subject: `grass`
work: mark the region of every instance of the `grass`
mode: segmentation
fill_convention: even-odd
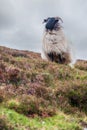
[[[46,118],[34,117],[36,118],[27,118],[26,116],[19,114],[13,110],[12,110],[5,108],[1,107],[0,110],[0,116],[5,116],[6,118],[7,121],[8,119],[9,125],[7,126],[14,127],[11,129],[18,130],[28,130],[26,129],[31,130],[54,130],[52,129],[59,130],[81,130],[80,126],[79,128],[78,120],[73,117],[66,116],[66,115],[60,112],[57,112],[59,113],[55,116]]]

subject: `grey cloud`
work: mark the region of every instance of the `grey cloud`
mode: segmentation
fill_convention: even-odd
[[[9,47],[20,49],[24,49],[37,51],[41,51],[41,45],[43,32],[44,26],[42,23],[43,19],[50,16],[61,16],[64,22],[62,26],[64,27],[64,30],[67,36],[72,42],[76,49],[76,53],[77,57],[82,58],[84,58],[84,56],[87,60],[87,43],[86,45],[87,39],[87,18],[86,14],[87,10],[87,1],[85,0],[65,0],[31,0],[33,1],[27,0],[0,0],[0,41],[1,45],[6,45]]]
[[[9,28],[13,26],[14,26],[14,12],[15,14],[14,10],[13,5],[12,5],[10,0],[0,0],[0,29],[4,29]]]

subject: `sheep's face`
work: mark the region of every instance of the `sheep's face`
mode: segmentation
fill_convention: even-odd
[[[60,22],[60,19],[62,23],[63,22],[61,18],[59,17],[50,17],[46,19],[44,19],[44,23],[46,23],[45,26],[46,30],[52,30],[50,31],[58,29],[60,26],[59,20]]]

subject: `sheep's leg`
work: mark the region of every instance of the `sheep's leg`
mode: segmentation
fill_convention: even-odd
[[[61,56],[63,55],[59,54],[58,55],[55,53],[49,53],[47,54],[50,61],[51,60],[52,62],[56,61],[54,62],[60,63],[61,63],[61,64],[65,62],[65,59]]]
[[[71,58],[72,58],[70,53],[64,52],[62,54],[58,54],[58,57],[59,63],[64,64],[69,64],[73,61],[72,60]]]
[[[60,63],[64,62],[63,61],[61,54],[58,54],[58,62]]]
[[[54,57],[53,53],[49,53],[48,55],[49,59],[53,62],[54,61]]]

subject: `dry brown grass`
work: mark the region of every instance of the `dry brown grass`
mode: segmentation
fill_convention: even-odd
[[[75,64],[75,69],[73,69],[66,65],[56,64],[58,63],[47,62],[41,59],[40,54],[26,51],[20,51],[7,48],[3,47],[0,47],[0,104],[2,104],[6,107],[14,110],[27,116],[35,116],[37,115],[45,117],[54,115],[59,110],[57,109],[61,109],[65,112],[70,113],[78,113],[80,114],[81,112],[87,114],[87,71],[86,73],[87,67],[87,61],[77,61],[76,66]]]

